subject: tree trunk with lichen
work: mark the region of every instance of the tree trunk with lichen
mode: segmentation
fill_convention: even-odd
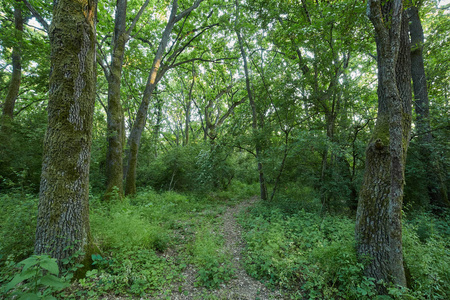
[[[110,71],[107,75],[108,85],[107,131],[107,138],[108,146],[106,160],[106,186],[105,199],[109,199],[116,188],[119,198],[123,196],[123,151],[125,140],[125,130],[124,115],[120,96],[123,60],[125,51],[125,46],[127,42],[128,38],[126,31],[127,0],[118,0],[116,5],[115,26],[112,47],[112,61],[110,67]]]
[[[35,254],[47,254],[57,259],[60,266],[62,266],[62,260],[74,255],[79,250],[85,254],[77,258],[86,264],[94,250],[89,221],[89,179],[90,151],[92,135],[92,123],[94,107],[96,79],[95,64],[95,18],[97,4],[96,0],[60,0],[54,3],[53,18],[49,33],[51,48],[51,68],[48,113],[48,128],[45,136],[43,162],[40,189],[35,247]]]
[[[11,145],[12,122],[14,118],[14,109],[17,97],[18,97],[20,85],[21,84],[22,72],[21,62],[22,58],[21,52],[22,48],[23,24],[23,19],[20,4],[20,0],[16,0],[14,3],[15,43],[12,52],[12,73],[6,97],[3,103],[3,107],[0,122],[0,167],[4,170],[9,169],[13,159],[8,154],[7,156],[8,149]]]
[[[377,123],[366,151],[366,166],[363,185],[360,192],[355,230],[357,245],[357,252],[360,259],[366,262],[365,275],[385,282],[406,286],[402,247],[402,233],[401,222],[405,163],[411,128],[411,85],[410,62],[410,47],[408,33],[408,22],[400,0],[394,0],[386,2],[368,1],[368,15],[375,29],[377,46],[378,78],[378,112]],[[386,293],[386,288],[381,284],[377,284],[377,288],[380,293]]]
[[[14,109],[16,100],[18,96],[21,80],[22,75],[21,60],[22,57],[21,52],[22,45],[23,25],[23,21],[22,12],[20,6],[21,5],[20,0],[16,0],[14,3],[14,12],[15,34],[15,43],[17,43],[13,46],[12,57],[12,74],[6,98],[3,105],[2,118],[2,129],[3,133],[7,133],[7,128],[14,117]]]

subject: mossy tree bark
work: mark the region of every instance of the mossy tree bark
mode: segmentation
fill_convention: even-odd
[[[95,20],[97,0],[60,0],[55,3],[53,10],[53,19],[49,32],[51,48],[51,68],[48,113],[48,127],[45,137],[36,234],[35,254],[48,254],[57,259],[60,266],[63,260],[78,251],[83,251],[84,256],[79,257],[80,260],[89,259],[94,249],[90,232],[89,215],[89,177],[90,153],[96,81],[95,62],[95,49],[96,29]]]
[[[429,109],[429,102],[423,54],[424,34],[419,14],[419,10],[418,6],[413,6],[408,9],[409,23],[409,28],[411,40],[411,69],[414,92],[414,104],[416,115],[416,121],[420,159],[425,167],[427,176],[423,179],[426,183],[431,204],[442,207],[450,207],[450,203],[443,178],[440,163],[436,157],[432,148],[433,142],[433,137],[430,130]]]
[[[381,1],[373,0],[368,2],[368,15],[375,29],[377,48],[378,78],[378,114],[377,123],[366,151],[366,166],[363,185],[360,192],[355,229],[358,255],[362,259],[369,259],[365,269],[365,275],[385,282],[406,286],[406,279],[403,262],[401,221],[405,162],[411,127],[411,96],[410,49],[408,33],[408,21],[403,10],[403,4],[401,0]],[[379,293],[385,293],[387,289],[382,285],[378,285]]]
[[[116,188],[119,197],[121,198],[123,194],[123,147],[125,139],[125,132],[124,115],[120,97],[122,70],[125,47],[127,40],[125,24],[126,24],[127,0],[118,0],[116,4],[115,26],[112,41],[112,58],[110,68],[105,71],[108,83],[108,96],[107,119],[107,141],[108,145],[106,159],[106,186],[105,199],[109,199]]]
[[[2,131],[6,132],[10,122],[14,117],[14,109],[16,101],[18,95],[21,82],[22,69],[21,65],[22,57],[21,52],[22,46],[23,24],[23,20],[21,6],[21,0],[14,0],[14,12],[15,34],[15,45],[13,46],[12,57],[12,74],[6,97],[3,105],[2,118]]]
[[[115,25],[111,45],[111,61],[110,65],[106,66],[106,60],[100,63],[106,76],[108,83],[107,131],[107,140],[108,146],[106,160],[106,186],[105,199],[109,199],[116,190],[121,199],[123,195],[123,150],[125,142],[125,127],[124,114],[120,97],[121,87],[122,70],[126,44],[130,38],[130,33],[134,28],[143,12],[148,5],[149,0],[146,1],[142,6],[128,29],[126,29],[127,5],[128,0],[119,0],[116,2]]]

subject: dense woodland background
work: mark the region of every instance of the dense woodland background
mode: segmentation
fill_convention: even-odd
[[[91,235],[98,251],[90,257],[95,267],[86,273],[87,277],[68,283],[76,270],[83,269],[76,263],[83,253],[72,251],[70,257],[58,257],[59,272],[47,266],[55,262],[43,256],[31,256],[34,253],[44,138],[52,113],[48,107],[51,73],[57,74],[49,36],[54,13],[51,0],[6,0],[0,3],[0,98],[3,117],[1,117],[0,141],[0,296],[11,297],[34,289],[35,295],[56,297],[101,297],[103,295],[159,297],[189,264],[198,268],[197,284],[213,290],[233,277],[232,258],[222,250],[222,237],[208,234],[220,226],[220,217],[226,207],[257,195],[263,200],[240,217],[246,242],[245,263],[248,274],[270,286],[283,289],[287,299],[372,299],[379,292],[396,299],[448,299],[450,297],[450,217],[448,187],[450,186],[450,8],[439,1],[402,1],[410,22],[411,55],[423,59],[426,97],[417,98],[424,89],[413,88],[412,128],[407,152],[402,220],[403,225],[403,254],[408,287],[396,288],[387,282],[379,282],[364,272],[367,262],[355,250],[355,219],[360,191],[363,185],[367,147],[375,132],[378,108],[377,51],[373,25],[366,15],[366,1],[99,1],[97,9],[95,107],[92,113],[92,143],[90,147],[89,206]],[[46,281],[44,269],[58,276],[55,282]],[[8,283],[21,273],[20,287]],[[420,68],[412,62],[412,77]],[[26,268],[35,272],[25,279]],[[417,25],[423,27],[423,42]],[[28,263],[16,264],[31,256]],[[177,253],[166,259],[164,253]]]

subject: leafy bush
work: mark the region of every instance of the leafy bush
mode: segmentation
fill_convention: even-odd
[[[9,255],[16,262],[24,259],[33,253],[36,227],[37,205],[37,197],[27,194],[17,193],[8,195],[4,194],[0,194],[0,259],[6,259]]]
[[[418,223],[413,222],[404,224],[403,244],[404,254],[406,263],[410,271],[412,279],[412,289],[416,295],[421,298],[434,299],[450,299],[450,239],[448,234],[439,234],[439,230],[433,230],[438,222],[430,215],[420,215]],[[447,223],[447,229],[450,227]],[[424,223],[428,224],[426,227]]]
[[[201,190],[206,191],[221,189],[226,189],[229,185],[234,176],[234,170],[230,164],[230,160],[229,157],[232,151],[219,145],[214,145],[211,149],[201,150],[197,156],[196,164],[198,168],[198,173],[197,177],[198,185]]]
[[[318,194],[312,187],[308,186],[301,186],[297,183],[288,183],[284,185],[284,188],[279,191],[274,200],[270,205],[274,205],[274,208],[282,209],[283,213],[290,214],[294,214],[299,211],[304,210],[311,213],[321,213],[322,204]]]
[[[73,296],[93,299],[97,299],[106,294],[145,296],[151,295],[161,290],[169,284],[173,280],[178,277],[181,269],[179,266],[175,265],[173,261],[157,256],[153,250],[141,249],[136,248],[128,250],[116,249],[111,257],[107,258],[99,256],[94,256],[94,261],[97,268],[87,272],[86,278],[79,281],[81,288],[77,291],[72,292]]]
[[[192,191],[198,188],[197,181],[198,175],[197,164],[196,166],[197,157],[201,149],[201,146],[191,145],[193,146],[179,147],[175,147],[154,159],[147,161],[139,160],[139,163],[137,173],[137,186],[150,186],[158,190],[163,190]]]
[[[235,176],[234,178],[239,181],[249,185],[258,182],[257,167],[255,158],[246,152],[235,152],[230,158],[230,163],[233,167]]]
[[[375,294],[373,280],[366,278],[362,275],[363,264],[358,263],[355,255],[353,234],[354,230],[354,225],[352,220],[340,217],[326,217],[322,219],[319,215],[301,211],[296,214],[286,215],[280,210],[273,207],[259,206],[251,212],[250,216],[242,220],[244,226],[248,231],[246,235],[247,247],[245,255],[246,268],[249,274],[256,278],[265,280],[270,285],[290,289],[293,295],[305,293],[312,299],[320,299],[337,297],[347,299],[368,299]]]
[[[237,180],[233,180],[229,187],[225,190],[218,191],[210,194],[213,197],[220,200],[224,200],[231,201],[238,200],[247,199],[256,195],[258,195],[259,191],[259,183],[247,184]]]
[[[33,193],[38,191],[39,187],[42,164],[42,148],[43,140],[47,124],[47,114],[45,109],[27,112],[13,121],[11,127],[6,136],[0,131],[0,190],[13,190],[28,191]]]

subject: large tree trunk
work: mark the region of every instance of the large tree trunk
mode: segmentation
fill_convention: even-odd
[[[253,134],[256,140],[256,147],[255,145],[257,164],[259,176],[260,190],[260,196],[262,200],[267,200],[267,189],[264,176],[263,168],[261,160],[262,153],[262,149],[261,142],[258,136],[258,126],[256,105],[254,101],[253,94],[250,84],[250,75],[249,77],[247,58],[242,39],[239,26],[238,28],[239,9],[239,5],[237,0],[235,1],[236,9],[236,32],[240,49],[241,55],[243,59],[244,65],[244,69],[246,81],[246,87],[250,105],[252,113],[252,124]]]
[[[35,254],[46,253],[57,259],[60,266],[62,260],[80,251],[86,254],[79,259],[90,259],[93,249],[89,220],[89,177],[90,153],[96,80],[95,63],[95,19],[97,2],[85,0],[76,1],[68,0],[60,0],[54,3],[53,19],[49,34],[51,47],[51,69],[48,111],[48,127],[44,142],[44,150],[37,223],[35,247]]]
[[[126,31],[126,26],[127,0],[118,0],[116,6],[115,25],[113,39],[112,61],[110,67],[110,71],[107,75],[108,83],[108,100],[107,123],[107,138],[108,146],[106,160],[106,175],[107,179],[105,196],[108,200],[112,193],[116,188],[120,198],[123,194],[123,147],[125,140],[125,132],[124,115],[120,95],[122,70],[125,48],[128,38]]]
[[[381,5],[379,1],[368,1],[368,15],[375,28],[377,46],[378,78],[378,116],[376,126],[366,152],[366,167],[363,185],[360,192],[357,214],[356,230],[357,251],[360,258],[369,260],[364,270],[366,275],[385,282],[406,286],[406,280],[403,263],[401,221],[405,162],[411,126],[410,48],[409,43],[407,18],[403,14],[402,0],[393,0]],[[387,289],[382,285],[378,285],[378,292],[385,293]]]
[[[411,39],[411,70],[414,92],[414,103],[416,115],[416,121],[420,159],[425,167],[427,176],[423,179],[427,184],[431,205],[449,207],[450,204],[446,190],[445,184],[442,179],[439,160],[435,156],[432,148],[433,140],[430,128],[429,111],[429,102],[426,79],[424,64],[423,53],[424,34],[419,15],[419,11],[417,7],[413,6],[408,9],[409,21],[409,27]]]
[[[2,131],[6,132],[9,123],[14,117],[14,108],[15,104],[19,91],[21,80],[21,75],[22,71],[21,64],[21,51],[22,45],[23,25],[23,21],[22,12],[20,7],[21,3],[21,0],[15,0],[14,3],[14,10],[15,32],[15,39],[16,43],[13,48],[12,55],[12,74],[11,79],[8,90],[7,95],[4,102],[2,116]]]

